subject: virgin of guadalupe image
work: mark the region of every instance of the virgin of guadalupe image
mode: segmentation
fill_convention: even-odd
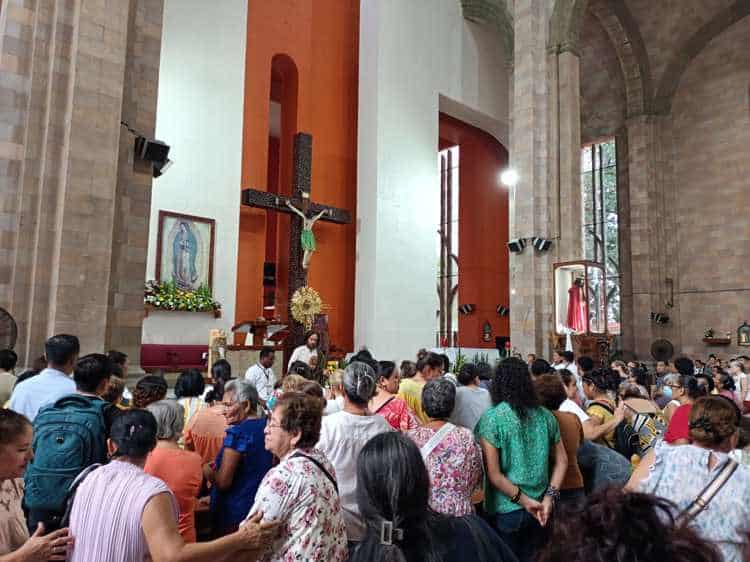
[[[198,247],[197,240],[188,223],[180,220],[179,225],[179,230],[173,242],[172,269],[172,279],[179,288],[186,290],[193,289],[195,284],[199,277],[197,271],[196,262]]]

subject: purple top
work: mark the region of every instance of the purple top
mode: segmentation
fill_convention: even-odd
[[[163,481],[144,472],[141,468],[126,462],[115,460],[91,472],[80,485],[76,493],[71,514],[70,531],[75,540],[72,553],[69,557],[69,562],[144,562],[150,554],[141,523],[143,510],[150,499],[156,495],[163,493],[169,494],[173,507],[175,524],[179,513],[177,503],[172,493]]]

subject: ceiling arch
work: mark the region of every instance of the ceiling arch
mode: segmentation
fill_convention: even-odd
[[[735,23],[750,14],[750,0],[737,0],[734,4],[718,13],[710,20],[684,41],[668,64],[665,71],[660,80],[655,95],[653,103],[653,111],[658,114],[670,114],[673,99],[683,75],[692,60],[716,37]]]
[[[464,19],[475,23],[495,25],[500,34],[509,63],[513,61],[514,45],[514,34],[513,17],[507,6],[506,0],[461,0]]]

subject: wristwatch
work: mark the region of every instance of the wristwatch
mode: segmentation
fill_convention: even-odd
[[[556,503],[560,498],[560,493],[559,489],[553,486],[549,486],[545,492],[545,496],[550,496]]]

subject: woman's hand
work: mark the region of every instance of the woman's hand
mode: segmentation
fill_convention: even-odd
[[[554,507],[554,501],[552,497],[546,494],[542,501],[542,509],[541,516],[538,520],[540,525],[544,527],[548,523],[553,511]]]
[[[278,534],[282,521],[262,522],[263,512],[257,512],[246,522],[240,526],[237,533],[243,544],[245,549],[254,550],[263,549],[269,545]]]
[[[529,497],[522,493],[518,503],[533,517],[543,525],[542,520],[544,508],[544,504]]]
[[[626,406],[623,400],[616,408],[614,413],[614,417],[618,424],[622,422],[626,415]]]
[[[69,534],[69,530],[64,528],[44,536],[44,525],[40,522],[35,532],[30,538],[17,552],[19,558],[25,562],[45,562],[49,560],[58,561],[62,561],[66,560],[69,547],[73,545],[73,539]]]

